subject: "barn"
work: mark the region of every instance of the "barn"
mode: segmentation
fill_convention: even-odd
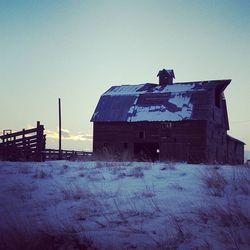
[[[93,115],[91,119],[93,123],[93,150],[94,154],[100,157],[111,155],[117,159],[124,159],[162,161],[184,161],[190,163],[219,163],[242,164],[244,160],[244,143],[228,135],[229,125],[226,102],[224,95],[224,91],[231,81],[230,79],[172,83],[175,75],[173,70],[164,69],[159,71],[158,75],[159,79],[159,84],[151,83],[146,83],[135,85],[129,85],[113,86],[101,96]]]

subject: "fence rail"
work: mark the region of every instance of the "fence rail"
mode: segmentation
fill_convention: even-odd
[[[83,160],[90,159],[92,155],[92,152],[83,151],[67,150],[61,150],[61,159],[64,160]],[[58,160],[59,158],[59,150],[55,149],[45,149],[43,152],[44,160]]]
[[[25,161],[43,161],[43,151],[45,150],[46,136],[44,133],[44,127],[38,120],[36,128],[25,130],[20,131],[13,133],[9,132],[0,136],[0,160],[9,160],[18,161],[16,160]]]

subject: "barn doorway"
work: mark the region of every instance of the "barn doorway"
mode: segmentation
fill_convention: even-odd
[[[159,152],[160,154],[159,145],[158,143],[134,143],[134,155],[137,160],[142,161],[148,161],[146,160],[153,161],[158,161],[159,159]]]

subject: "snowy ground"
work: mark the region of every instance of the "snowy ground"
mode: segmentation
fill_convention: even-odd
[[[0,249],[133,249],[250,249],[250,168],[246,166],[217,166],[191,165],[178,163],[122,163],[53,161],[42,163],[22,163],[0,162]]]

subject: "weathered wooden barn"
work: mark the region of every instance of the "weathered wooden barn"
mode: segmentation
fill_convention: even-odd
[[[165,160],[184,161],[191,163],[219,163],[242,164],[244,160],[244,143],[228,135],[229,125],[226,102],[223,92],[232,80],[216,80],[173,83],[174,74],[173,70],[166,70],[164,69],[158,72],[159,84],[147,83],[136,85],[128,85],[114,86],[102,95],[99,101],[91,120],[94,124],[93,150],[96,155],[102,156],[108,153],[121,158],[126,157],[130,159],[145,159],[167,161]]]

